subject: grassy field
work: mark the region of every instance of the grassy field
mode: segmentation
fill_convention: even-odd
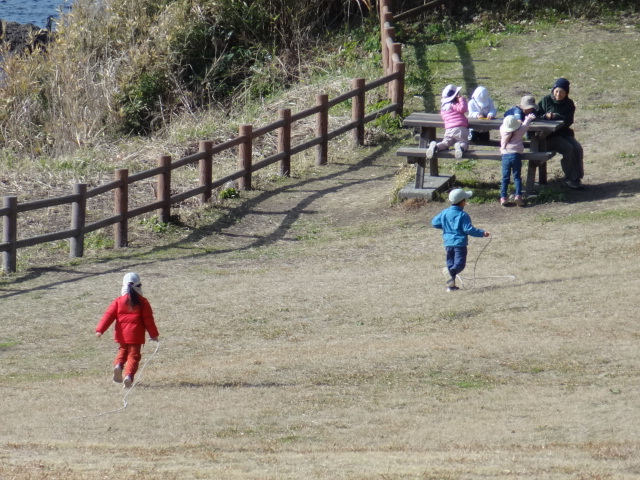
[[[392,142],[353,149],[327,166],[244,196],[234,222],[208,224],[204,216],[197,227],[162,245],[139,244],[125,252],[55,267],[35,268],[0,284],[0,479],[96,479],[101,478],[174,479],[481,479],[634,479],[640,477],[640,336],[636,320],[640,241],[637,119],[634,110],[639,88],[638,28],[571,22],[520,35],[498,37],[488,43],[406,51],[409,69],[421,64],[433,78],[433,96],[447,83],[487,85],[502,108],[515,104],[524,92],[542,97],[558,75],[572,80],[571,95],[578,105],[576,132],[585,149],[586,190],[572,193],[559,185],[559,160],[550,161],[547,201],[520,209],[497,206],[498,165],[479,163],[455,174],[470,187],[495,185],[496,199],[468,206],[475,225],[493,233],[491,239],[472,239],[462,292],[446,293],[441,236],[428,223],[445,203],[391,205],[390,192],[402,167]],[[161,341],[146,346],[139,383],[127,394],[110,380],[110,369],[115,350],[109,334],[98,341],[92,334],[99,317],[118,292],[124,272],[138,271],[155,312]],[[429,91],[409,92],[409,109],[419,110],[429,101]],[[413,142],[408,132],[399,142]]]

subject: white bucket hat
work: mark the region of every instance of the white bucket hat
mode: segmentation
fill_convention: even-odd
[[[449,83],[443,90],[442,94],[441,105],[445,105],[446,103],[450,103],[459,93],[462,87],[457,87]]]
[[[461,202],[461,201],[472,197],[472,191],[464,191],[464,190],[460,188],[452,190],[449,194],[449,200],[451,204],[456,204]]]
[[[521,125],[520,121],[513,116],[513,115],[509,115],[504,118],[503,123],[503,129],[508,132],[512,132],[518,129]]]

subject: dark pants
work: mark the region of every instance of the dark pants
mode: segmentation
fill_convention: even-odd
[[[490,139],[490,132],[488,131],[482,131],[470,130],[469,139],[471,141],[489,141]]]
[[[583,160],[583,149],[580,143],[573,137],[568,136],[564,137],[558,136],[553,136],[546,139],[547,150],[552,151],[556,151],[562,155],[561,166],[566,180],[571,180],[576,181],[582,179],[584,175]]]
[[[455,278],[456,275],[463,271],[466,265],[467,253],[467,247],[445,247],[446,253],[446,259],[447,267],[452,278],[456,279]]]
[[[502,177],[500,194],[501,198],[506,198],[508,186],[510,182],[511,172],[513,172],[515,191],[515,195],[521,195],[522,182],[521,181],[522,155],[523,154],[517,153],[502,154]]]

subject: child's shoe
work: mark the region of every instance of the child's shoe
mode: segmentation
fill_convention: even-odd
[[[113,381],[116,383],[122,383],[123,379],[122,374],[122,366],[118,364],[114,367],[113,374]]]
[[[505,197],[501,197],[500,200],[500,205],[503,206],[503,207],[508,205],[508,199]]]
[[[515,204],[520,207],[522,207],[526,204],[525,203],[521,195],[516,195],[514,199]]]
[[[133,383],[133,378],[129,375],[127,375],[124,379],[124,383],[123,388],[131,388],[131,387]]]
[[[437,150],[437,143],[434,141],[432,141],[427,149],[426,154],[426,158],[429,159],[433,158],[434,155]]]
[[[460,288],[454,285],[455,286],[447,287],[447,291],[449,292],[456,291],[460,290]]]
[[[459,142],[457,142],[454,147],[455,149],[455,157],[456,159],[460,159],[463,158],[464,150]]]

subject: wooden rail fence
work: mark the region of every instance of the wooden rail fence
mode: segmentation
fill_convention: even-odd
[[[155,210],[161,222],[169,223],[171,205],[199,195],[200,202],[207,202],[211,197],[213,189],[220,187],[230,181],[237,180],[240,189],[251,190],[252,173],[280,161],[279,175],[289,176],[292,156],[311,148],[316,147],[316,165],[326,164],[328,160],[328,146],[330,140],[351,130],[354,144],[360,145],[364,144],[364,125],[384,114],[400,115],[403,109],[405,68],[398,45],[394,49],[383,77],[368,83],[363,79],[353,79],[351,90],[330,100],[326,94],[317,94],[315,107],[293,114],[290,109],[279,109],[279,119],[271,124],[255,129],[250,125],[241,125],[237,137],[214,146],[212,141],[200,141],[198,152],[174,161],[167,154],[159,157],[156,168],[129,175],[128,169],[117,169],[112,182],[90,189],[84,184],[76,184],[72,194],[60,197],[19,203],[17,196],[4,196],[0,214],[3,219],[3,233],[0,251],[3,255],[3,271],[8,274],[16,271],[17,249],[49,242],[68,239],[70,244],[70,258],[83,257],[84,237],[88,233],[114,225],[114,247],[123,249],[128,243],[128,220]],[[18,235],[18,215],[35,210],[71,204],[70,229],[33,237],[20,239]],[[197,162],[199,166],[199,187],[177,194],[171,195],[171,171]],[[114,192],[115,211],[114,215],[86,225],[87,199]],[[129,204],[129,189],[130,185],[153,177],[157,177],[156,199],[151,203],[130,210]],[[215,154],[238,147],[238,171],[214,181],[212,173],[212,159]],[[254,163],[252,152],[253,140],[276,130],[278,134],[277,153]],[[316,120],[316,137],[295,146],[291,146],[291,126],[296,122],[314,116]],[[332,131],[328,130],[329,110],[337,105],[352,99],[352,121]],[[381,86],[386,86],[391,103],[385,107],[365,116],[365,93]]]

